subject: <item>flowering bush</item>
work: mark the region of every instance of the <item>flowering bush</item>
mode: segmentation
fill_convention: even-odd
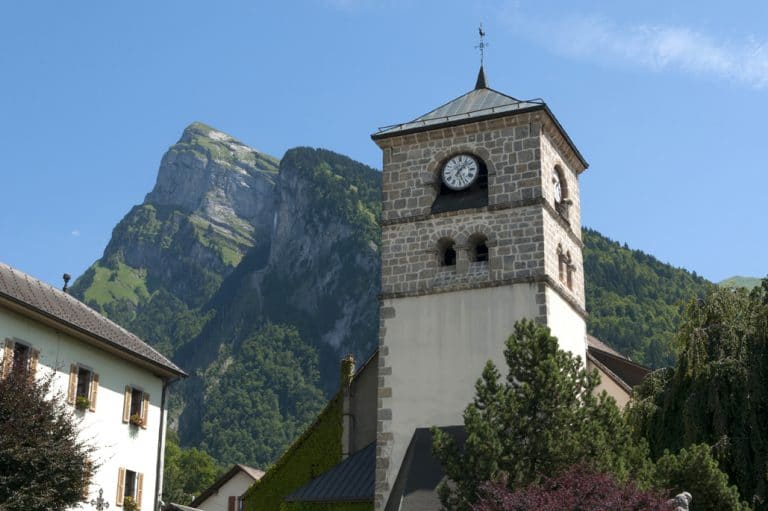
[[[639,490],[633,483],[621,484],[608,475],[599,473],[583,465],[575,465],[559,476],[546,479],[541,484],[533,484],[515,491],[509,489],[504,481],[483,484],[480,490],[480,499],[472,505],[472,511],[576,511],[580,510],[599,511],[672,511],[673,507],[665,502],[668,500],[655,492]]]

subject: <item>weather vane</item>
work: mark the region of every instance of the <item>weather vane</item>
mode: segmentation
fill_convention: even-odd
[[[479,31],[480,43],[474,47],[480,50],[481,64],[481,68],[484,64],[484,49],[490,45],[483,40],[486,35],[483,29],[482,24],[480,22]]]

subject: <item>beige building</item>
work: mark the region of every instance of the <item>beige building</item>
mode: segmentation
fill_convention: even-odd
[[[183,371],[140,339],[67,294],[16,269],[0,263],[0,340],[3,344],[2,375],[21,366],[39,377],[53,371],[55,384],[61,391],[79,423],[81,436],[97,447],[95,467],[86,501],[97,498],[101,490],[105,500],[118,510],[132,500],[143,510],[157,510],[162,488],[163,450],[166,426],[168,384],[186,375]]]

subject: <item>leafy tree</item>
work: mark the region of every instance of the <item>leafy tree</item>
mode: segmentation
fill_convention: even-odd
[[[452,437],[433,427],[434,442],[433,449],[453,484],[441,487],[441,499],[447,509],[468,509],[476,499],[478,488],[486,481],[505,481],[509,488],[519,488],[540,482],[546,476],[557,474],[577,463],[588,463],[599,471],[613,474],[622,482],[632,475],[647,475],[650,469],[645,444],[634,440],[613,399],[604,394],[596,397],[593,392],[598,382],[597,373],[584,370],[581,359],[558,349],[558,342],[547,327],[525,320],[516,323],[514,332],[506,343],[505,356],[509,371],[504,381],[495,366],[489,361],[476,385],[476,397],[463,413],[467,439],[463,451],[459,450]]]
[[[687,491],[693,495],[695,501],[694,508],[698,511],[747,511],[752,508],[745,503],[741,501],[738,490],[735,486],[729,485],[728,476],[719,469],[717,462],[712,456],[710,447],[705,444],[697,444],[681,450],[676,456],[667,452],[657,461],[651,483],[658,488],[667,488],[671,496]]]
[[[587,465],[575,465],[556,477],[546,478],[539,484],[533,484],[521,489],[513,491],[507,485],[500,482],[484,484],[480,489],[480,500],[471,506],[473,511],[551,511],[582,510],[603,511],[613,510],[634,511],[672,511],[672,506],[667,504],[668,498],[663,497],[657,492],[639,489],[632,483],[620,483],[608,475],[597,472]]]
[[[768,279],[750,293],[742,289],[716,289],[703,300],[692,301],[687,307],[678,336],[680,355],[676,368],[655,373],[636,389],[636,399],[629,411],[629,419],[639,435],[648,439],[653,457],[661,456],[666,449],[674,452],[697,443],[706,443],[713,446],[713,453],[721,468],[738,488],[742,496],[753,502],[758,510],[768,509],[768,436],[765,432],[765,422],[768,415]]]
[[[95,468],[91,458],[96,449],[85,441],[78,438],[78,427],[70,409],[66,406],[61,395],[55,392],[53,384],[55,373],[51,373],[40,379],[30,378],[26,371],[12,371],[8,376],[0,380],[0,511],[48,510],[53,511],[65,510],[82,501],[89,482],[91,470]]]
[[[222,471],[217,467],[214,459],[205,452],[195,448],[182,449],[179,444],[177,432],[169,431],[166,438],[163,495],[163,501],[167,503],[189,504],[208,487],[213,484]]]

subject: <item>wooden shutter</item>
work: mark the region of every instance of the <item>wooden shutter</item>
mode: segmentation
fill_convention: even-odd
[[[76,364],[71,364],[70,369],[68,389],[67,396],[67,403],[71,404],[75,404],[76,394],[77,379],[78,373],[78,368]]]
[[[147,428],[148,420],[149,405],[149,401],[150,395],[147,393],[143,393],[142,414],[142,423],[141,427],[145,429]]]
[[[30,382],[34,381],[37,369],[40,354],[39,350],[33,349],[32,348],[30,356],[28,374],[28,378]]]
[[[83,470],[83,487],[82,500],[86,500],[88,499],[93,466],[91,459],[86,459]]]
[[[123,506],[124,496],[125,480],[126,470],[124,467],[120,467],[118,473],[117,491],[116,500],[116,506]]]
[[[144,477],[142,473],[136,473],[136,490],[135,501],[137,505],[137,509],[140,510],[142,501],[143,489],[143,477]]]
[[[228,511],[236,511],[236,497],[234,496],[229,496],[228,499]]]
[[[96,407],[96,403],[99,385],[99,375],[95,373],[92,373],[92,377],[91,381],[89,397],[90,404],[89,409],[91,412],[95,412]]]
[[[122,419],[123,423],[128,423],[130,418],[131,398],[132,388],[128,384],[125,388],[124,401],[123,415]]]
[[[5,339],[4,352],[2,367],[2,377],[5,378],[9,374],[12,367],[13,359],[13,353],[14,341],[10,339]]]

